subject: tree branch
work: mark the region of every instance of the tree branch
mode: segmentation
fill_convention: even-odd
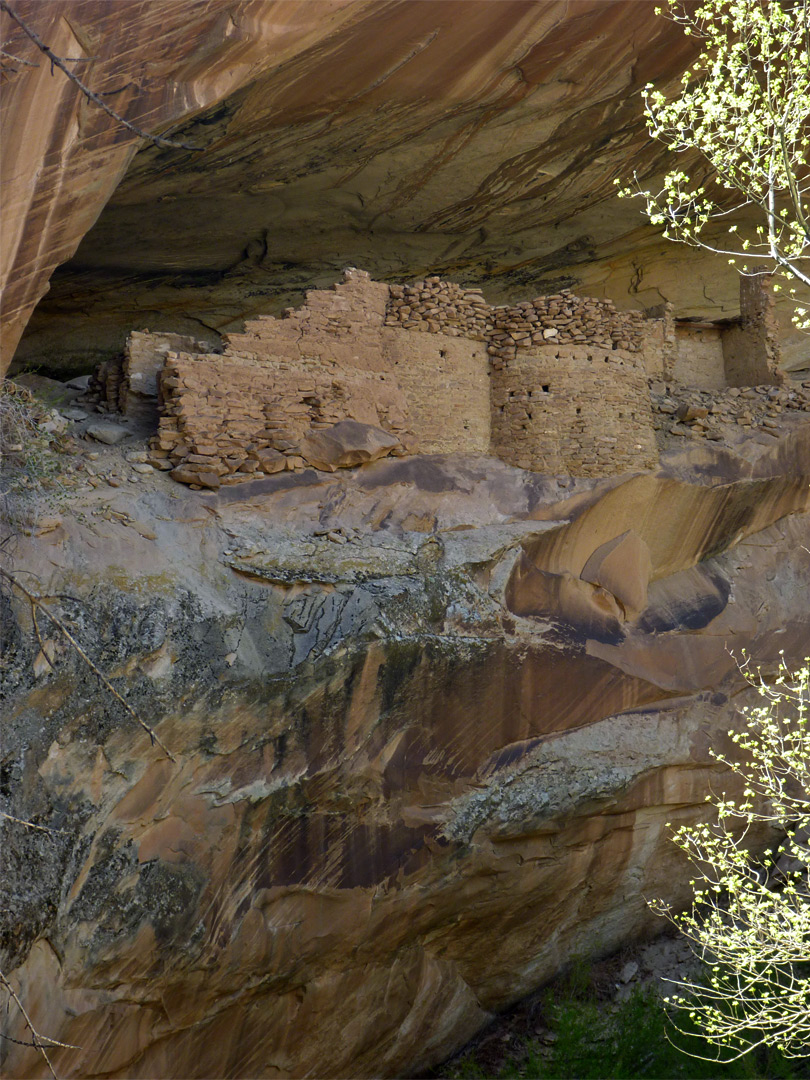
[[[58,67],[69,79],[77,85],[86,98],[95,104],[110,116],[140,138],[144,139],[161,148],[182,149],[198,152],[204,148],[185,143],[177,142],[150,134],[128,121],[106,104],[100,95],[89,89],[66,65],[65,58],[58,57],[9,5],[6,0],[0,0],[0,10],[9,15],[32,41],[48,58],[52,66]]]
[[[27,820],[18,818],[0,810],[0,817],[9,821],[20,824],[32,829],[45,832],[49,834],[55,834],[64,833],[66,830],[58,830],[36,824]]]
[[[80,1047],[61,1042],[38,1033],[19,997],[1,970],[0,971],[0,985],[4,986],[22,1014],[26,1025],[32,1036],[32,1043],[22,1045],[32,1045],[41,1053],[47,1065],[53,1080],[59,1080],[44,1046],[43,1040],[51,1047],[57,1047],[78,1050],[82,1048]],[[16,1042],[20,1040],[11,1040]]]
[[[150,726],[146,724],[130,705],[123,698],[82,648],[62,621],[49,610],[40,597],[29,591],[14,575],[0,566],[0,575],[6,579],[26,597],[31,605],[35,624],[36,620],[35,609],[39,608],[54,624],[65,637],[79,656],[101,682],[105,688],[124,708],[127,712],[149,736],[152,744],[157,744],[172,762],[177,761],[172,754]],[[46,658],[51,663],[44,650],[42,651]]]

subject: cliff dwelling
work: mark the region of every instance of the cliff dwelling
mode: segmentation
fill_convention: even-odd
[[[694,873],[671,834],[708,820],[710,793],[735,793],[738,776],[719,761],[745,709],[761,704],[742,657],[771,681],[810,654],[810,348],[769,275],[743,276],[723,258],[670,240],[613,186],[616,177],[665,175],[670,157],[645,125],[644,87],[674,92],[702,47],[646,0],[1,0],[2,185],[0,468],[0,1074],[66,1080],[282,1080],[521,1074],[559,1047],[546,1005],[578,957],[592,964],[600,1014],[682,972],[691,952],[647,902],[653,896],[680,910],[692,903]],[[793,859],[760,822],[746,836],[755,858]],[[612,1033],[594,1048],[609,1077]],[[471,1040],[480,1068],[452,1060]]]
[[[649,380],[713,390],[778,382],[779,339],[768,285],[760,279],[743,279],[741,319],[725,327],[675,321],[671,306],[645,313],[617,311],[612,303],[562,293],[511,306],[491,307],[480,292],[434,277],[406,287],[375,282],[367,272],[350,269],[332,289],[310,291],[302,308],[248,321],[243,333],[226,335],[222,352],[210,353],[192,339],[170,334],[132,332],[122,360],[100,366],[90,396],[130,416],[151,415],[159,426],[149,461],[183,482],[212,489],[307,465],[328,470],[388,455],[464,453],[490,454],[513,466],[541,473],[593,477],[653,468],[659,462]],[[361,430],[345,428],[346,421],[378,429],[391,437],[366,449]],[[350,429],[361,444],[326,447],[324,434],[338,426],[344,439]]]

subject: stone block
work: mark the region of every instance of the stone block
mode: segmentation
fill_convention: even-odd
[[[301,456],[309,464],[321,470],[330,472],[340,468],[371,462],[386,456],[400,446],[399,440],[380,428],[350,420],[339,422],[328,430],[313,433],[303,440],[300,450]]]

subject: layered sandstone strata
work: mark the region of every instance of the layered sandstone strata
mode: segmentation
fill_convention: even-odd
[[[574,481],[567,492],[553,479],[473,456],[392,458],[346,474],[288,473],[206,496],[165,485],[75,498],[76,514],[19,538],[15,570],[36,572],[88,652],[172,751],[174,762],[107,696],[73,651],[50,644],[55,670],[39,662],[27,606],[15,598],[6,621],[6,711],[0,795],[3,812],[53,831],[45,834],[4,819],[3,876],[9,896],[0,916],[2,967],[40,1031],[81,1049],[52,1049],[56,1074],[67,1077],[397,1076],[417,1074],[465,1041],[492,1014],[557,972],[572,955],[596,955],[657,927],[644,898],[684,899],[690,874],[670,840],[670,825],[699,819],[708,789],[726,786],[712,758],[745,698],[732,654],[744,648],[764,665],[810,652],[807,603],[810,452],[807,423],[768,447],[752,464],[726,448],[698,445],[649,476]],[[3,1070],[11,1076],[44,1075],[34,1049],[2,1039]],[[30,1042],[14,1004],[0,1014],[4,1035]]]

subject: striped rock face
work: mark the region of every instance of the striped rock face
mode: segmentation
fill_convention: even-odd
[[[745,650],[767,667],[783,652],[789,664],[810,653],[809,425],[796,421],[776,440],[721,447],[703,443],[667,455],[657,473],[559,482],[478,454],[393,458],[330,474],[285,472],[210,493],[186,491],[160,473],[149,488],[87,493],[55,520],[31,521],[15,550],[15,571],[37,575],[92,656],[174,757],[166,755],[57,639],[44,641],[55,669],[41,656],[24,602],[7,607],[2,779],[3,812],[56,831],[44,834],[5,820],[1,873],[10,898],[0,913],[0,962],[40,1032],[81,1049],[53,1049],[56,1072],[62,1077],[413,1076],[463,1044],[495,1012],[534,989],[575,955],[598,955],[657,928],[644,898],[686,899],[689,876],[666,827],[700,819],[708,790],[726,788],[709,749],[732,747],[726,737],[747,697],[730,651]],[[35,1050],[3,1040],[3,1072],[20,1077],[43,1075]],[[3,1033],[26,1042],[26,1028],[14,1006],[2,1010]]]
[[[3,92],[4,301],[3,348],[8,361],[36,305],[49,289],[18,356],[72,367],[111,355],[136,324],[189,333],[238,329],[246,316],[283,307],[305,286],[331,284],[347,264],[399,281],[433,272],[485,288],[493,301],[555,292],[564,286],[640,308],[669,300],[726,315],[737,303],[735,279],[716,265],[706,300],[699,265],[643,227],[637,206],[616,200],[613,179],[660,163],[660,152],[645,134],[638,91],[648,80],[665,84],[683,71],[694,46],[646,0],[519,0],[386,4],[356,0],[204,0],[137,0],[120,9],[95,0],[18,0],[14,8],[59,55],[91,59],[73,67],[131,122],[201,148],[199,152],[144,147],[132,133],[83,98],[76,85],[46,63],[9,74]],[[38,50],[5,14],[0,16],[9,51],[36,63]]]

